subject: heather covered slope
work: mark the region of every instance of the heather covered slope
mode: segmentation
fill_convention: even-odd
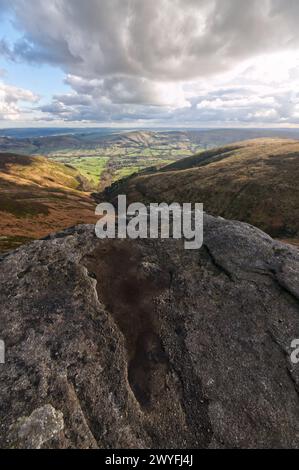
[[[283,139],[257,139],[228,146],[198,154],[165,167],[162,171],[144,173],[125,180],[121,184],[117,184],[105,193],[105,197],[112,199],[118,194],[126,193],[130,201],[165,202],[203,202],[207,212],[231,219],[245,221],[260,228],[275,237],[286,239],[299,239],[299,142]]]
[[[181,240],[97,240],[92,226],[81,226],[23,247],[0,260],[0,314],[1,336],[6,345],[6,364],[0,366],[0,448],[194,448],[299,447],[299,368],[290,361],[292,340],[299,337],[299,253],[297,249],[275,241],[254,227],[205,215],[204,246],[199,250],[185,250]]]
[[[83,190],[88,188],[86,182],[79,172],[72,168],[58,163],[54,163],[42,157],[31,157],[12,154],[0,154],[0,251],[5,251],[15,247],[31,239],[39,238],[48,234],[81,222],[88,223],[94,221],[94,203],[88,193]]]

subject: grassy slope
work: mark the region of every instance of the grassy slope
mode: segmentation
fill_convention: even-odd
[[[215,150],[202,153],[170,165],[159,172],[135,176],[122,184],[114,191],[110,193],[111,200],[119,193],[126,193],[130,201],[159,202],[203,202],[207,212],[229,218],[248,222],[260,228],[273,236],[288,239],[299,239],[299,142],[281,139],[259,139],[232,145]]]
[[[54,161],[63,163],[69,165],[79,171],[89,182],[92,189],[96,190],[99,186],[102,173],[105,171],[106,166],[109,159],[108,157],[99,157],[83,156],[77,157],[64,157],[56,158]]]
[[[68,227],[77,223],[89,223],[94,221],[94,204],[88,193],[80,190],[85,185],[78,171],[61,164],[52,162],[42,157],[30,157],[7,154],[0,154],[0,251],[5,251],[18,246],[29,240],[45,236],[52,232]]]

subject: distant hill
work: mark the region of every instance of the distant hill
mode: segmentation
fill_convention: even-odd
[[[149,168],[158,168],[173,163],[202,151],[208,150],[246,140],[260,138],[299,139],[299,129],[149,129],[138,129],[132,130],[108,129],[65,129],[63,134],[61,129],[23,129],[21,130],[0,131],[0,152],[34,156],[43,155],[53,161],[73,166],[85,176],[94,191],[102,191],[116,181]]]
[[[52,162],[43,157],[31,157],[13,154],[0,154],[0,251],[5,251],[18,246],[29,240],[42,237],[50,233],[82,222],[87,223],[94,221],[94,203],[88,193],[83,190],[89,189],[84,179],[77,170],[62,164]]]
[[[195,148],[200,146],[200,135],[195,131],[190,132],[181,131],[148,131],[142,130],[104,133],[99,131],[87,132],[83,130],[81,134],[77,133],[69,133],[53,135],[32,136],[28,137],[24,137],[24,132],[19,139],[13,135],[7,135],[0,130],[0,152],[6,152],[30,155],[42,154],[48,156],[61,151],[90,150],[113,148],[124,149],[140,149],[149,147],[159,149],[169,145],[178,146],[178,148]],[[193,145],[193,140],[199,141]]]
[[[42,129],[22,129],[20,130],[0,130],[0,152],[5,152],[32,155],[40,154],[50,156],[65,151],[69,152],[79,150],[95,150],[101,152],[97,155],[104,155],[106,150],[110,148],[121,150],[151,148],[151,150],[160,151],[170,146],[178,150],[185,149],[195,152],[199,149],[208,149],[233,143],[233,142],[259,138],[274,138],[299,139],[299,129],[181,129],[163,130],[159,129],[143,130],[127,130],[83,129],[79,130],[65,129],[65,133],[61,130]]]
[[[228,218],[247,222],[260,228],[274,237],[299,240],[299,142],[281,139],[258,139],[234,144],[198,154],[192,157],[184,159],[165,167],[159,171],[150,171],[134,176],[116,184],[106,191],[105,196],[112,200],[119,194],[126,193],[130,201],[159,202],[203,202],[206,212]]]

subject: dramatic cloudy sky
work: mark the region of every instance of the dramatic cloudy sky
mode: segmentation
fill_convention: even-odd
[[[33,125],[94,125],[191,126],[195,127],[216,126],[299,126],[299,0],[31,0],[0,0],[0,126]]]

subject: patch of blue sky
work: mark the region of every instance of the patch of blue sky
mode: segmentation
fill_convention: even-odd
[[[0,67],[4,72],[2,76],[3,81],[7,84],[22,88],[27,89],[41,96],[41,103],[48,102],[54,94],[68,93],[70,89],[68,85],[64,83],[64,72],[58,67],[51,66],[47,64],[34,64],[16,60],[16,61],[8,59],[5,55],[0,55]],[[18,32],[9,16],[0,16],[0,40],[3,39],[11,46],[22,37],[22,33]]]

